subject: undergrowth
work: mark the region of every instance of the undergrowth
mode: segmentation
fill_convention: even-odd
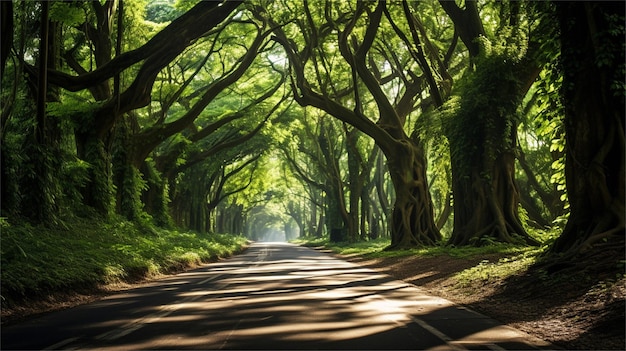
[[[122,282],[130,282],[180,270],[234,254],[244,246],[246,241],[243,237],[225,234],[203,234],[155,228],[120,220],[105,222],[90,221],[74,222],[61,229],[52,229],[41,226],[15,225],[0,220],[1,235],[0,239],[1,251],[1,294],[3,307],[9,306],[20,299],[76,289],[93,288],[106,284]]]
[[[534,248],[515,255],[502,258],[496,262],[491,262],[488,260],[483,260],[477,265],[459,272],[453,276],[457,283],[457,287],[462,288],[479,288],[484,284],[503,280],[516,274],[526,271],[537,261],[542,250]]]
[[[446,255],[456,258],[466,258],[489,254],[499,253],[506,254],[522,254],[531,251],[537,251],[537,248],[527,247],[529,246],[495,243],[490,245],[479,247],[466,246],[462,247],[458,247],[442,245],[438,246],[410,249],[385,251],[384,249],[390,245],[390,239],[381,239],[358,242],[348,242],[332,243],[325,237],[321,238],[295,240],[292,242],[305,246],[322,246],[336,253],[345,255],[356,254],[369,258],[420,256],[433,256]]]

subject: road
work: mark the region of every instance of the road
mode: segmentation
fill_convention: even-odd
[[[334,258],[318,251],[286,243],[254,243],[243,254],[108,297],[94,303],[54,313],[26,322],[2,328],[1,350],[45,349],[82,350],[89,349],[112,350],[151,349],[259,349],[273,350],[288,349],[383,350],[400,349],[459,350],[550,349],[550,345],[499,323],[494,320],[440,298],[431,296],[414,286],[369,269]]]

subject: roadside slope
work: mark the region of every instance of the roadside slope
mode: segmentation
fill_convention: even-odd
[[[514,261],[517,254],[496,253],[475,257],[458,258],[447,255],[390,257],[372,257],[356,254],[334,254],[344,259],[385,273],[422,288],[432,294],[465,306],[496,319],[515,328],[569,350],[626,350],[624,318],[626,290],[624,277],[602,279],[595,283],[584,275],[561,278],[559,282],[546,282],[544,286],[538,283],[536,277],[527,274],[523,269],[515,274],[499,274],[491,268]]]

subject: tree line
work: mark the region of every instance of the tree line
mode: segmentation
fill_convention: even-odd
[[[2,1],[2,114],[1,137],[2,215],[10,220],[59,225],[73,217],[125,218],[165,226],[254,235],[255,228],[282,225],[289,236],[329,234],[332,240],[365,240],[389,235],[392,249],[437,245],[486,245],[497,242],[539,245],[534,229],[559,228],[547,254],[568,262],[581,255],[614,264],[624,254],[624,4],[619,2],[465,2],[462,6],[454,2],[226,1]]]

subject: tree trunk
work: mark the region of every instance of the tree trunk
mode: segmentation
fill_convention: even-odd
[[[0,79],[1,79],[5,70],[5,65],[7,60],[9,56],[10,51],[13,44],[13,30],[14,24],[13,17],[13,5],[12,1],[4,1],[0,2],[0,24],[1,28],[0,33],[1,33],[0,44]]]
[[[141,198],[143,187],[143,178],[137,166],[133,162],[132,158],[133,152],[133,145],[131,142],[134,133],[132,129],[132,117],[131,116],[119,122],[113,130],[114,135],[114,143],[112,159],[113,167],[113,180],[116,192],[116,211],[129,220],[138,220],[144,213],[144,205]]]
[[[326,196],[328,204],[327,209],[327,227],[330,233],[330,240],[334,242],[344,241],[352,237],[352,233],[354,233],[354,225],[346,208],[346,202],[343,187],[342,175],[340,169],[339,162],[335,154],[333,144],[334,127],[332,123],[326,123],[322,122],[319,131],[318,142],[327,171],[325,175],[327,179],[326,182]]]
[[[172,219],[169,213],[168,208],[169,202],[166,191],[167,187],[166,184],[165,177],[156,170],[156,168],[152,162],[144,162],[139,170],[142,175],[143,173],[146,184],[145,183],[145,188],[141,195],[141,202],[144,206],[146,212],[150,215],[157,226],[168,228],[172,227]]]
[[[432,203],[426,179],[426,164],[423,151],[413,140],[406,140],[402,143],[398,143],[392,152],[386,152],[388,167],[396,195],[396,198],[392,213],[391,244],[387,249],[399,249],[434,245],[441,240],[441,235],[434,222],[434,216]]]
[[[235,208],[236,213],[235,211],[232,221],[232,229],[229,233],[236,235],[243,235],[243,226],[244,220],[243,205],[237,205]]]
[[[452,213],[452,192],[449,192],[444,200],[444,207],[442,211],[437,218],[436,221],[437,228],[441,230],[445,225],[448,220],[448,219]]]
[[[472,245],[481,246],[495,242],[516,243],[536,245],[540,244],[527,234],[522,225],[518,214],[519,190],[515,180],[515,151],[517,147],[517,128],[516,111],[529,86],[528,81],[533,81],[536,75],[535,62],[524,59],[517,61],[507,54],[487,53],[476,62],[476,69],[466,76],[465,85],[460,97],[458,109],[446,124],[446,133],[450,144],[454,208],[454,228],[448,243],[452,245]]]
[[[370,224],[370,231],[369,238],[373,240],[378,239],[381,235],[381,233],[385,233],[385,228],[384,224],[386,220],[386,216],[381,214],[381,210],[378,202],[369,197],[369,207],[372,211],[372,218]],[[380,223],[383,222],[383,225]]]
[[[623,47],[624,21],[624,2],[557,2],[561,31],[561,50],[564,73],[562,94],[564,98],[566,138],[566,182],[571,211],[569,220],[562,234],[550,248],[549,254],[556,255],[565,253],[561,260],[572,260],[577,254],[597,255],[597,261],[609,260],[609,266],[615,269],[615,261],[624,260],[625,200],[625,175],[624,166],[625,148],[624,74],[623,65],[625,61]]]
[[[515,179],[515,152],[517,145],[517,124],[514,118],[514,113],[523,94],[516,79],[500,79],[493,84],[494,77],[507,75],[521,69],[513,63],[508,63],[504,57],[495,55],[477,64],[476,71],[469,76],[467,86],[462,93],[458,110],[448,124],[446,133],[450,144],[454,211],[454,228],[448,243],[455,246],[468,245],[482,246],[495,242],[539,244],[524,231],[518,215],[519,192]],[[476,101],[477,96],[485,96],[478,104]]]
[[[340,199],[339,189],[331,184],[327,187],[330,191],[328,192],[326,198],[327,202],[326,211],[327,209],[326,222],[326,226],[329,233],[331,242],[341,242],[346,240],[346,227],[342,213],[342,207]]]
[[[315,233],[315,237],[320,238],[322,237],[324,232],[323,230],[325,221],[326,221],[326,214],[323,210],[322,213],[320,213],[316,227]]]
[[[523,228],[518,215],[519,192],[514,178],[515,174],[514,164],[515,158],[511,152],[504,152],[490,165],[473,163],[469,175],[459,170],[459,163],[452,162],[454,202],[454,230],[448,243],[457,246],[470,245],[481,246],[496,242],[521,243],[534,245],[538,244],[535,240],[528,236]]]
[[[36,107],[35,143],[35,148],[32,159],[35,172],[37,178],[29,190],[33,199],[31,213],[36,220],[43,221],[50,217],[52,205],[46,196],[51,171],[49,159],[50,155],[45,152],[48,140],[46,127],[47,117],[46,107],[47,103],[47,80],[49,48],[49,2],[43,1],[41,4],[40,40],[38,61],[40,70],[38,76]]]
[[[388,229],[388,225],[390,222],[390,202],[385,190],[386,186],[385,175],[387,172],[384,162],[384,155],[380,152],[377,158],[374,179],[374,184],[378,200],[375,204],[376,208],[380,215],[378,216],[383,225],[380,228],[380,232],[382,236],[387,236],[389,232]]]
[[[359,137],[357,129],[353,128],[349,130],[344,123],[344,133],[346,140],[346,148],[348,159],[349,199],[349,208],[347,222],[347,238],[351,241],[357,241],[359,237],[359,205],[363,184],[360,169],[363,163],[362,158],[358,149],[357,144]]]
[[[324,200],[323,192],[319,191],[310,185],[312,197],[309,204],[313,210],[312,209],[311,214],[309,220],[309,225],[311,229],[311,233],[310,234],[317,238],[321,238],[324,233],[324,225],[326,218],[324,207],[320,206]]]
[[[308,82],[304,67],[312,52],[319,49],[309,46],[301,53],[291,40],[278,28],[276,39],[285,49],[291,65],[292,79],[292,86],[295,92],[294,99],[302,106],[315,106],[325,111],[334,117],[353,126],[374,139],[386,156],[393,185],[396,191],[396,200],[391,218],[391,230],[392,242],[388,249],[432,245],[440,239],[440,234],[434,224],[432,203],[426,182],[425,157],[423,151],[404,133],[404,126],[408,113],[413,110],[416,96],[411,88],[406,90],[409,94],[402,97],[396,106],[389,99],[376,76],[370,69],[367,58],[372,47],[386,6],[386,2],[378,2],[374,11],[369,11],[364,3],[359,3],[355,17],[339,35],[338,46],[340,53],[352,70],[355,106],[348,108],[340,103],[341,97],[317,93]],[[378,121],[374,122],[363,114],[363,107],[357,81],[361,82],[370,94],[378,108]],[[360,45],[352,32],[357,19],[367,12],[367,26]]]
[[[61,169],[60,152],[60,146],[62,135],[58,120],[47,118],[47,103],[52,101],[59,102],[58,89],[48,87],[47,77],[48,71],[55,69],[59,58],[60,28],[57,23],[49,20],[49,2],[42,2],[40,42],[38,62],[39,66],[36,100],[36,123],[33,138],[25,150],[33,171],[28,175],[27,183],[23,185],[25,189],[22,213],[36,222],[48,223],[57,221],[63,197],[63,192],[57,176]]]
[[[360,203],[360,214],[361,212],[360,221],[360,240],[365,241],[369,237],[369,233],[371,233],[372,213],[371,215],[372,210],[369,206],[369,201],[367,189],[364,186],[361,190],[360,199],[359,197]]]
[[[454,229],[449,243],[453,245],[483,245],[494,241],[538,244],[524,231],[518,216],[519,191],[515,181],[515,158],[517,122],[515,116],[519,103],[539,73],[539,63],[534,55],[538,47],[533,34],[529,39],[510,36],[506,39],[512,42],[518,39],[520,45],[524,39],[528,47],[524,57],[519,58],[519,47],[510,47],[501,52],[485,48],[483,53],[478,39],[485,35],[476,2],[466,2],[463,10],[453,1],[441,1],[441,5],[454,23],[461,39],[470,52],[470,66],[476,66],[464,79],[469,79],[460,95],[460,105],[446,132],[450,143],[453,180],[454,217]],[[517,26],[519,13],[511,12],[508,22],[512,26]]]
[[[77,149],[79,158],[89,163],[88,179],[82,191],[83,201],[85,205],[91,207],[99,214],[105,217],[110,216],[114,211],[114,205],[115,201],[113,188],[110,146],[103,140],[92,133],[88,132],[77,132]]]

